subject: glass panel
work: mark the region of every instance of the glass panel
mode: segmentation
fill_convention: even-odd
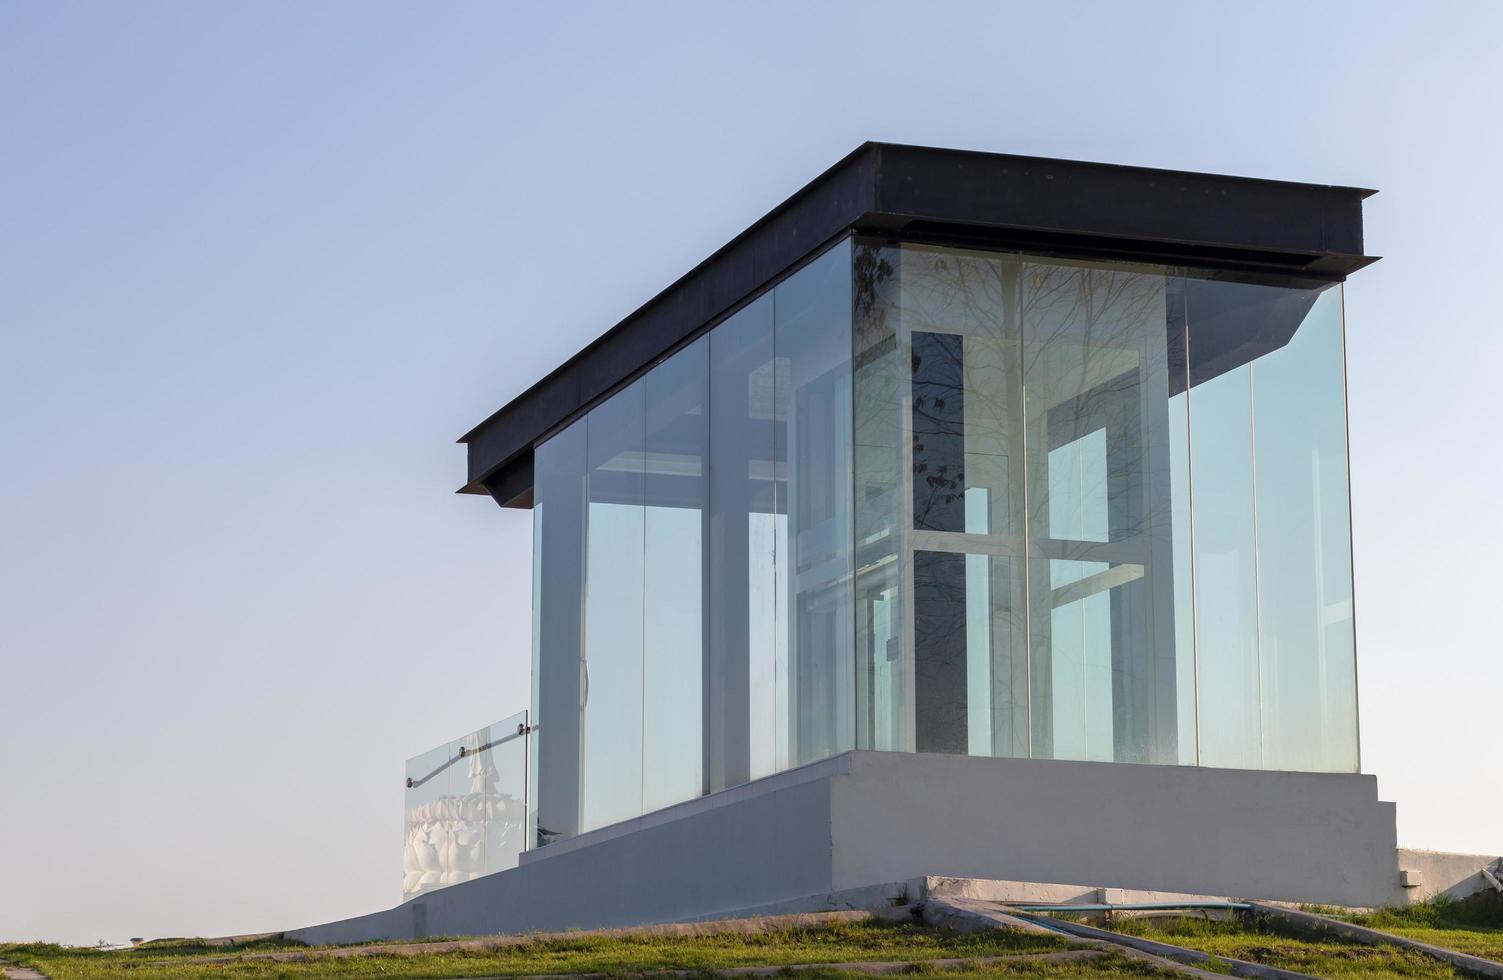
[[[450,743],[449,789],[450,819],[447,828],[447,845],[440,853],[442,868],[440,883],[446,885],[478,878],[484,873],[485,855],[485,831],[486,775],[478,749],[489,742],[490,732],[488,726]]]
[[[643,379],[645,408],[645,569],[643,634],[642,811],[647,812],[695,797],[703,792],[704,616],[704,526],[708,512],[707,445],[708,340],[702,338],[652,369]]]
[[[583,724],[581,830],[589,830],[640,815],[642,803],[644,564],[645,547],[643,382],[639,380],[592,410],[588,416],[588,486],[586,624]]]
[[[540,702],[540,683],[542,580],[541,572],[543,546],[540,517],[542,506],[539,500],[535,478],[533,511],[532,558],[532,634],[530,688],[530,708],[535,713]],[[537,826],[538,822],[537,802],[539,797],[538,786],[538,739],[535,735],[527,739],[527,782],[525,799],[529,802],[525,820],[525,850],[538,846]],[[537,454],[535,450],[534,462],[536,474]]]
[[[526,711],[407,761],[404,806],[403,901],[444,886],[515,867],[525,842],[528,739],[526,732]]]
[[[482,874],[489,874],[516,867],[525,843],[528,761],[527,712],[522,712],[482,730],[476,741],[478,751],[470,763],[467,775],[472,787],[477,783],[483,788],[483,803],[485,846]]]
[[[1195,386],[1191,391],[1193,484],[1195,517],[1195,570],[1201,764],[1214,766],[1256,768],[1261,764],[1256,580],[1249,370],[1245,365]]]
[[[1028,479],[1030,630],[1032,705],[1032,753],[1035,757],[1101,759],[1136,762],[1178,761],[1179,677],[1175,647],[1172,488],[1171,364],[1184,363],[1175,353],[1183,341],[1162,270],[1102,264],[1024,260],[1020,271]]]
[[[709,332],[710,403],[709,468],[709,715],[707,728],[711,791],[773,773],[777,738],[776,690],[773,665],[777,610],[774,557],[773,304],[770,293],[753,302]]]
[[[912,696],[909,672],[904,669],[906,636],[900,562],[906,553],[905,440],[902,413],[904,383],[898,334],[900,289],[897,273],[902,257],[896,247],[860,243],[854,253],[854,433],[855,509],[857,748],[912,751],[909,703]]]
[[[1317,294],[1283,290],[1285,314],[1299,325],[1287,344],[1252,362],[1253,429],[1257,508],[1259,646],[1263,711],[1263,765],[1270,769],[1313,771],[1357,771],[1358,765],[1354,631],[1352,605],[1341,296],[1339,286]]]
[[[582,419],[534,449],[534,650],[532,715],[535,732],[530,740],[535,761],[531,768],[537,791],[531,794],[533,838],[537,847],[578,832],[580,776],[584,582],[586,423]]]
[[[1028,754],[1028,668],[1024,627],[1025,585],[1022,569],[1022,394],[1017,310],[1019,265],[1016,256],[905,245],[899,260],[899,333],[911,387],[907,393],[911,521],[916,551],[912,565],[914,641],[912,668],[914,691],[913,745],[919,750],[990,755]]]
[[[1225,281],[1186,280],[1191,360],[1190,391],[1202,765],[1303,770],[1355,771],[1358,765],[1341,309],[1339,287],[1305,290]]]
[[[450,849],[449,840],[454,808],[449,793],[451,746],[446,744],[408,760],[405,771],[403,872],[402,901],[441,887],[445,869],[444,857]]]
[[[1189,322],[1191,458],[1194,517],[1196,625],[1199,689],[1200,764],[1223,767],[1258,768],[1262,765],[1257,623],[1256,519],[1253,490],[1251,376],[1249,343],[1259,336],[1256,292],[1259,287],[1191,279],[1187,283],[1187,313]]]
[[[779,534],[776,571],[791,619],[781,619],[779,664],[786,663],[786,710],[779,704],[780,730],[788,732],[787,766],[831,756],[854,745],[854,658],[852,384],[852,248],[848,240],[832,248],[778,285],[774,290],[775,418],[779,434],[777,462],[783,464],[776,510],[787,521]]]
[[[1011,256],[905,246],[901,266],[901,318],[911,357],[913,528],[926,530],[1007,536],[1021,533],[1021,471],[1014,464],[1021,441],[1021,392],[1016,315],[1007,316],[1008,303],[1016,304],[1018,264]]]
[[[913,563],[915,644],[916,751],[1001,756],[1026,755],[1028,694],[1021,560],[1010,556],[917,550]]]

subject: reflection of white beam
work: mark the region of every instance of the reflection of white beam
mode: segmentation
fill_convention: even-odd
[[[1140,564],[1120,564],[1103,571],[1052,590],[1052,608],[1059,608],[1082,600],[1098,593],[1110,590],[1137,580],[1143,577],[1144,567]]]
[[[598,471],[636,473],[644,472],[655,475],[698,477],[702,471],[701,458],[696,455],[655,452],[624,451],[594,468]]]
[[[1003,557],[1098,562],[1117,564],[1148,564],[1148,541],[1141,536],[1111,542],[1034,538],[1025,543],[1022,535],[978,534],[924,530],[914,530],[910,538],[913,550],[966,554],[985,554]]]
[[[1347,599],[1332,603],[1326,604],[1321,607],[1321,617],[1322,627],[1345,622],[1351,619],[1353,615],[1352,600]]]

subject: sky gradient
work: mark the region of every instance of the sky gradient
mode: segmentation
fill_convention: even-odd
[[[456,438],[861,142],[871,139],[1375,187],[1366,207],[1367,251],[1385,257],[1346,287],[1362,764],[1398,808],[1400,844],[1450,850],[1503,851],[1503,787],[1495,752],[1503,671],[1491,561],[1503,548],[1495,402],[1503,342],[1496,292],[1503,6],[1492,4],[730,4],[0,3],[0,773],[0,937],[86,941],[279,929],[370,911],[398,901],[403,759],[528,704],[530,515],[452,493],[465,478]]]

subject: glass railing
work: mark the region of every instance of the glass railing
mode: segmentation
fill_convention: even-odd
[[[402,895],[403,901],[433,890],[516,866],[525,841],[529,724],[524,711],[408,760],[406,764]]]

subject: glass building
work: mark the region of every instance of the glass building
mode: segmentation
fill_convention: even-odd
[[[527,842],[536,847],[852,750],[1342,773],[1359,771],[1341,282],[1362,264],[1359,190],[868,144],[470,436],[472,488],[533,511],[533,648]]]

